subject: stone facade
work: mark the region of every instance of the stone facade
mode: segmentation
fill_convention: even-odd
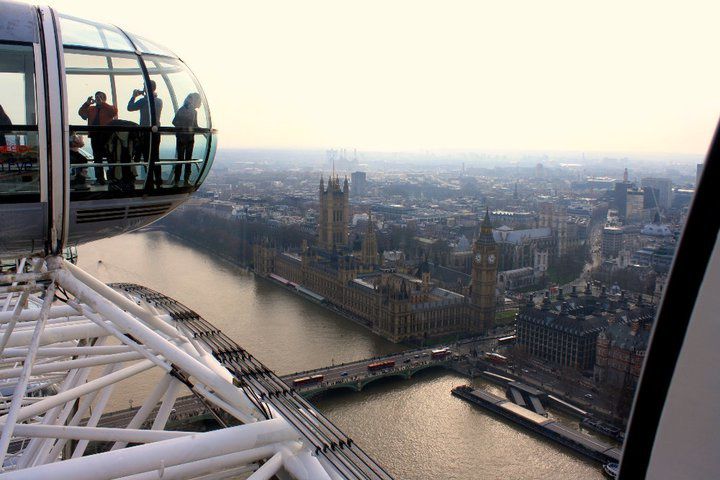
[[[350,219],[349,197],[350,193],[347,177],[344,182],[341,190],[339,176],[331,176],[325,189],[323,178],[320,181],[319,192],[320,206],[318,230],[318,243],[319,247],[329,251],[345,249],[348,245],[348,226]]]
[[[561,292],[553,302],[547,295],[540,307],[531,302],[520,308],[517,323],[517,344],[526,353],[557,365],[584,371],[594,371],[596,378],[616,378],[616,374],[610,371],[620,367],[615,363],[621,359],[627,355],[616,349],[630,345],[626,340],[634,335],[620,335],[626,328],[629,333],[634,322],[639,321],[638,326],[653,320],[654,312],[652,307],[643,304],[641,300],[634,304],[630,304],[624,293],[617,295],[601,295],[597,297],[591,295],[588,287],[585,294],[573,293],[565,297]],[[623,364],[622,368],[628,367],[633,373],[635,368]],[[628,356],[628,363],[637,362]],[[644,338],[643,334],[636,337],[638,339]]]
[[[426,261],[413,268],[380,269],[373,221],[369,221],[360,252],[352,253],[333,232],[343,232],[338,223],[340,218],[349,218],[348,214],[338,214],[345,208],[345,189],[339,190],[339,181],[330,180],[327,191],[321,181],[320,210],[328,213],[321,216],[318,228],[319,244],[313,248],[304,243],[301,252],[281,252],[266,243],[255,246],[254,266],[257,274],[281,279],[303,293],[310,292],[315,300],[328,304],[370,327],[377,333],[394,342],[407,341],[421,342],[428,338],[482,333],[493,326],[495,314],[498,253],[487,212],[479,235],[473,246],[473,263],[470,284],[458,289],[461,293],[438,287],[438,281],[431,279],[431,265]]]

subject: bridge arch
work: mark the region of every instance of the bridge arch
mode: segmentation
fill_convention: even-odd
[[[358,382],[347,382],[345,383],[341,383],[329,385],[325,385],[321,388],[313,391],[307,392],[300,392],[303,397],[310,399],[316,397],[321,394],[328,392],[332,390],[339,390],[343,389],[350,390],[354,392],[358,392],[361,391],[362,387],[358,385]]]
[[[367,385],[378,380],[385,379],[394,378],[409,379],[411,375],[405,371],[394,371],[386,374],[370,376],[362,379],[358,383],[359,386],[358,391],[362,390]]]
[[[429,363],[424,365],[420,365],[415,368],[411,369],[408,373],[408,378],[412,378],[416,374],[423,371],[430,369],[438,369],[453,370],[448,364],[444,363]]]

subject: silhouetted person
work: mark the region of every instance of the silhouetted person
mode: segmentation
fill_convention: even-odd
[[[117,107],[106,102],[107,98],[105,92],[97,91],[94,98],[89,96],[87,100],[81,107],[78,112],[79,116],[88,122],[88,126],[105,126],[114,119],[116,119],[118,114]],[[109,132],[90,132],[91,146],[95,163],[100,163],[107,158],[106,144],[109,138]],[[101,165],[95,168],[95,173],[98,184],[103,185],[106,183],[104,168]],[[113,178],[111,174],[109,178]]]
[[[148,127],[152,125],[150,107],[147,94],[145,90],[134,90],[131,98],[128,103],[127,108],[128,111],[140,111],[140,115],[139,126]],[[156,89],[156,83],[154,80],[150,80],[149,84],[152,96],[154,99],[155,114],[157,119],[160,118],[163,106],[162,100],[157,96]]]
[[[140,118],[139,125],[143,127],[148,127],[152,126],[151,117],[150,104],[145,90],[134,90],[131,98],[128,103],[127,108],[128,111],[140,111]],[[150,132],[143,132],[141,136],[142,140],[140,146],[141,155],[144,161],[157,161],[159,152],[160,138],[160,134],[156,133],[152,135],[152,143],[149,142],[150,136]],[[155,117],[157,120],[157,125],[160,126],[160,119],[163,106],[162,100],[157,96],[156,89],[156,81],[150,80],[149,85],[153,99],[154,97]],[[148,166],[149,183],[159,189],[162,185],[161,167],[158,165],[154,165],[151,170]],[[147,154],[150,147],[150,155]]]
[[[81,135],[74,134],[70,136],[69,144],[70,162],[71,165],[87,164],[87,159],[79,152],[80,148],[84,146],[84,141]],[[71,180],[71,187],[77,190],[86,190],[90,188],[87,185],[87,167],[78,167],[74,168],[70,167],[74,170],[74,175]]]
[[[110,122],[108,126],[113,127],[107,142],[108,147],[108,156],[111,164],[117,164],[110,169],[114,178],[118,181],[118,175],[120,175],[120,182],[114,182],[110,185],[110,189],[128,191],[135,189],[135,179],[137,176],[137,168],[132,164],[138,160],[138,154],[140,149],[140,145],[145,142],[143,134],[133,127],[139,127],[136,123],[127,120],[115,119]]]
[[[1,104],[0,107],[0,126],[12,126],[12,122],[8,115],[5,112]],[[4,132],[0,132],[0,146],[4,147],[7,146],[6,140]]]
[[[175,127],[186,129],[193,129],[198,127],[197,120],[197,108],[201,107],[202,101],[199,93],[191,93],[186,98],[182,107],[179,108],[172,122]],[[182,161],[192,160],[192,154],[194,146],[194,133],[176,133],[176,144],[177,160]],[[184,166],[184,184],[189,183],[192,164],[186,163]],[[179,184],[181,165],[177,164],[174,168],[174,186]]]

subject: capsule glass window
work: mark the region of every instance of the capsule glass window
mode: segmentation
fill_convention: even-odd
[[[95,126],[106,126],[112,119],[119,119],[137,126],[150,115],[149,102],[137,102],[148,93],[138,58],[133,54],[127,54],[73,50],[65,49],[65,61],[69,117],[70,126],[90,125]],[[93,114],[97,114],[97,108],[88,108],[97,106],[95,96],[97,92],[102,92],[106,98],[101,113],[96,118]]]
[[[179,60],[150,56],[144,56],[145,63],[151,80],[156,81],[158,96],[163,99],[164,106],[160,119],[160,125],[163,126],[183,128],[192,127],[205,129],[210,128],[209,112],[206,100],[201,88],[188,68]],[[199,105],[190,104],[189,100],[191,95],[199,100]],[[178,111],[182,108],[192,108],[195,112],[182,112],[178,116]]]
[[[39,192],[38,136],[37,131],[34,66],[33,48],[29,46],[0,44],[0,195],[15,194],[35,194]]]
[[[133,47],[125,35],[117,28],[113,26],[94,22],[67,15],[59,15],[60,28],[62,33],[62,41],[65,46],[74,46],[95,48],[109,50],[134,51]]]
[[[176,55],[172,53],[169,49],[143,37],[133,34],[128,34],[131,38],[134,44],[136,45],[140,52],[147,54],[153,54],[166,56],[176,58]]]

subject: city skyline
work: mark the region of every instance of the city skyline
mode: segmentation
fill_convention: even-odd
[[[719,469],[716,434],[720,379],[707,374],[720,359],[718,228],[715,196],[720,136],[714,137],[708,155],[630,153],[633,148],[694,147],[715,104],[706,102],[713,67],[699,65],[706,50],[692,46],[714,33],[688,21],[707,11],[636,7],[581,11],[573,4],[487,6],[419,4],[266,4],[184,10],[126,2],[110,24],[83,19],[89,3],[73,3],[70,12],[0,0],[0,210],[7,228],[0,228],[0,383],[3,394],[0,463],[7,478],[262,478],[377,480],[443,478],[700,478]],[[626,77],[594,75],[609,68],[630,74]],[[217,127],[229,143],[218,150]],[[342,66],[365,66],[357,77]],[[185,65],[197,66],[198,81]],[[272,146],[250,146],[265,138]]]
[[[217,8],[194,9],[190,18],[183,12],[169,10],[166,3],[103,4],[101,11],[94,2],[57,0],[48,3],[62,12],[126,26],[130,30],[171,46],[193,68],[207,92],[223,148],[322,148],[343,145],[378,151],[412,150],[611,151],[704,154],[717,122],[719,101],[713,91],[720,78],[720,67],[708,61],[719,37],[711,23],[720,7],[707,2],[670,6],[612,3],[597,7],[581,7],[573,3],[491,5],[460,1],[451,5],[409,3],[346,5],[323,2],[234,4],[219,15]]]

